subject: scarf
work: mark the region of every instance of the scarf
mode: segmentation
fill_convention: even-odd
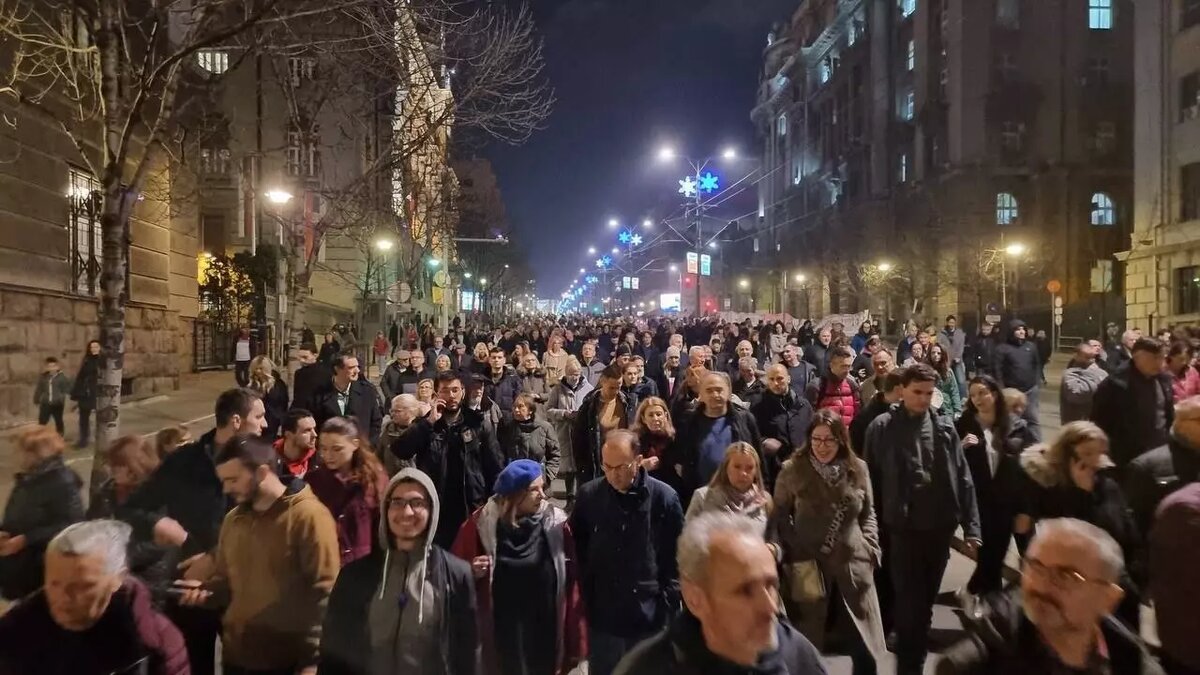
[[[536,562],[544,552],[545,530],[543,520],[543,510],[536,513],[519,519],[514,525],[501,521],[497,523],[496,557],[519,564]]]
[[[845,474],[846,465],[844,460],[839,458],[827,464],[820,462],[811,451],[808,455],[809,460],[814,469],[826,483],[829,487],[836,487],[842,480]]]

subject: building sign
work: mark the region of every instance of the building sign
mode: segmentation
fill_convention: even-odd
[[[627,290],[632,288],[632,284],[631,277],[625,275],[622,279],[622,288]]]
[[[711,256],[707,254],[700,254],[700,274],[704,276],[711,276]]]
[[[699,257],[697,253],[693,252],[688,252],[686,262],[687,267],[686,268],[688,274],[698,274]]]
[[[631,281],[632,283],[632,287],[631,285],[632,290],[639,290],[639,277],[634,276],[636,277],[632,277]]]

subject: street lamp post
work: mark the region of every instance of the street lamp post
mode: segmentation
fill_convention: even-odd
[[[1015,319],[1019,309],[1020,273],[1021,259],[1027,251],[1027,247],[1020,243],[1011,243],[1003,248],[1001,259],[1002,282],[1001,286],[1002,294],[1002,306],[1008,309],[1007,288],[1007,257],[1012,256],[1014,260],[1013,279],[1013,303],[1012,314]]]

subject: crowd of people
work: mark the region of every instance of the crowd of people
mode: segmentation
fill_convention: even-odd
[[[589,673],[824,673],[821,653],[847,653],[856,673],[923,673],[934,605],[954,546],[976,560],[972,579],[957,595],[968,637],[945,651],[939,673],[1200,673],[1200,619],[1200,364],[1194,358],[1200,335],[1184,330],[1148,338],[1130,330],[1111,348],[1085,341],[1062,376],[1062,429],[1044,440],[1038,405],[1048,354],[1020,320],[968,338],[951,315],[941,328],[911,326],[893,346],[867,321],[851,336],[838,324],[731,323],[716,318],[542,317],[493,326],[456,323],[445,336],[409,327],[378,335],[367,353],[342,348],[333,334],[298,347],[300,367],[286,379],[269,359],[235,346],[238,385],[216,398],[214,428],[193,440],[184,427],[165,428],[154,440],[123,436],[105,454],[109,477],[85,508],[80,480],[64,462],[61,429],[35,426],[17,438],[21,469],[0,526],[0,594],[15,603],[0,620],[0,673],[216,673],[230,674],[564,675],[586,661]],[[1139,636],[1140,609],[1153,601],[1162,645],[1151,650]],[[67,384],[49,367],[41,398],[60,398]],[[1021,558],[1020,579],[1005,581],[1005,560],[1014,541]]]

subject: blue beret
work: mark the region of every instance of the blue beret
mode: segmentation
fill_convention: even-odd
[[[499,475],[494,486],[494,493],[499,496],[504,497],[526,489],[533,482],[544,475],[541,463],[527,459],[519,459],[508,464]]]

